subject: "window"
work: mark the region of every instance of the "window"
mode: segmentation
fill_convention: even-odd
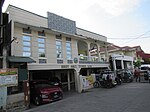
[[[39,63],[46,63],[46,59],[39,59]]]
[[[44,30],[42,31],[38,31],[38,36],[44,36],[45,38],[45,34]]]
[[[57,58],[62,58],[62,41],[60,40],[56,40],[56,50]]]
[[[38,51],[39,57],[45,57],[45,38],[38,38]]]
[[[24,35],[23,38],[23,56],[25,56],[30,57],[31,55],[31,36]]]
[[[23,28],[23,33],[30,34],[31,34],[31,30],[29,26],[28,28]]]
[[[66,49],[67,59],[72,59],[72,55],[71,44],[71,39],[70,38],[66,38]]]

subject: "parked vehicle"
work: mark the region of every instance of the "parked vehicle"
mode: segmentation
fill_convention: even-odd
[[[98,76],[97,76],[96,80],[93,85],[95,88],[102,87],[106,88],[110,88],[116,86],[117,84],[116,80],[115,82],[115,77],[113,72],[111,71],[105,71],[102,73]]]
[[[122,77],[122,72],[118,71],[116,71],[116,78],[115,79],[118,85],[121,85],[122,84],[122,80],[123,76]]]
[[[144,64],[146,65],[141,65],[140,69],[140,73],[144,74],[144,79],[149,81],[150,84],[150,65],[148,64]]]
[[[116,74],[117,74],[117,77],[119,74],[119,78],[121,79],[121,82],[132,82],[134,78],[133,74],[130,70],[124,69],[126,70],[118,70]]]
[[[30,84],[30,93],[31,103],[32,101],[35,105],[39,105],[44,103],[48,103],[53,101],[60,100],[63,98],[63,93],[61,88],[57,86],[52,85],[49,81],[45,80],[37,80],[35,81],[31,81]]]
[[[117,83],[117,85],[121,85],[122,83],[122,78],[117,76],[115,79],[115,80]]]
[[[145,80],[149,80],[150,83],[150,71],[144,71],[144,78]]]
[[[59,78],[57,77],[51,77],[49,80],[49,81],[51,84],[59,87],[62,88],[62,84]]]
[[[142,70],[146,70],[150,71],[150,64],[144,64],[140,66],[141,71]]]
[[[134,77],[132,73],[130,72],[132,71],[126,70],[124,71],[123,72],[123,82],[133,82]]]

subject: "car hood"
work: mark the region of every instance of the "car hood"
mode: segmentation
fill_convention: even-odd
[[[62,90],[58,87],[50,87],[52,88],[48,87],[44,87],[42,88],[38,88],[41,92],[45,93],[49,93],[61,91]]]

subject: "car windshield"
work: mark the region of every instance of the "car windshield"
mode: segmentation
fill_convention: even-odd
[[[46,83],[37,83],[39,84],[35,84],[35,88],[39,88],[48,87],[53,87],[53,85]]]
[[[150,68],[148,67],[141,67],[141,70],[150,70]]]

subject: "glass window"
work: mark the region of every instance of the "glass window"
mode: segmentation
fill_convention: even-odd
[[[67,55],[67,59],[71,59],[71,56],[69,55]]]
[[[38,31],[38,36],[45,36],[45,34],[44,30],[42,31]]]
[[[38,41],[38,49],[39,57],[45,57],[45,38],[40,38],[39,36]]]
[[[71,55],[71,52],[67,52],[67,55]]]
[[[30,47],[23,47],[23,51],[30,51]]]
[[[56,45],[61,47],[61,41],[56,41]]]
[[[60,35],[56,35],[56,39],[61,40],[62,38],[61,33]]]
[[[71,47],[66,47],[67,52],[68,51],[71,51]]]
[[[71,47],[71,45],[68,41],[66,44],[67,47]]]
[[[25,42],[24,40],[23,45],[24,46],[31,46],[30,42]]]
[[[71,41],[71,38],[67,37],[66,36],[66,41]]]
[[[66,49],[67,59],[71,59],[72,58],[72,54],[71,51],[72,53],[71,48],[71,42],[67,41],[66,44]]]
[[[39,42],[38,47],[45,48],[45,44],[40,44]]]
[[[30,36],[23,36],[23,41],[31,41],[31,40]]]
[[[39,63],[46,63],[46,59],[39,59]]]
[[[23,41],[23,56],[25,56],[30,57],[31,55],[31,36],[25,36],[25,35],[22,37]]]
[[[30,34],[31,34],[31,30],[29,26],[28,28],[23,28],[23,33]]]
[[[31,53],[29,52],[25,52],[24,50],[23,55],[24,56],[30,57],[31,55]]]
[[[41,48],[39,48],[39,52],[45,53],[45,49]]]
[[[56,48],[57,58],[62,58],[62,41],[60,40],[56,40]]]
[[[45,43],[45,39],[43,38],[38,38],[38,42],[41,43]]]

